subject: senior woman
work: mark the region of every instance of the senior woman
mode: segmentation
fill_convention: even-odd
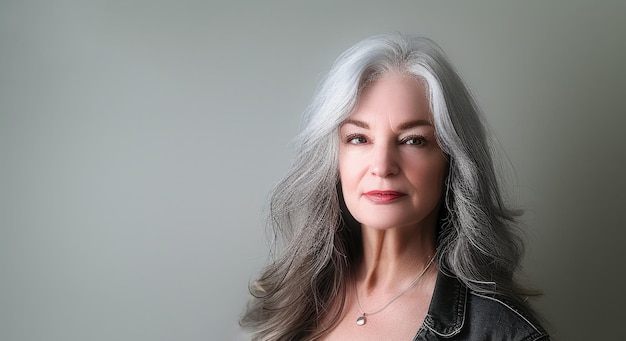
[[[296,159],[288,174],[275,188],[270,202],[270,222],[277,237],[275,256],[250,288],[253,297],[240,324],[251,331],[254,340],[544,340],[549,338],[527,302],[527,296],[532,294],[519,286],[515,279],[524,247],[515,230],[515,211],[508,209],[503,201],[489,149],[488,137],[476,105],[455,70],[435,43],[427,39],[394,34],[371,37],[354,45],[339,57],[318,90],[305,114],[303,130],[296,140]]]

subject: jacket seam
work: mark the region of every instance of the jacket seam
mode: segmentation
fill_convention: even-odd
[[[463,328],[465,320],[467,307],[468,292],[468,288],[461,287],[461,290],[465,290],[464,300],[465,301],[461,302],[459,300],[458,305],[462,305],[463,309],[463,311],[461,315],[462,317],[460,323],[457,323],[458,326],[455,325],[455,328],[450,332],[446,334],[438,332],[434,327],[429,324],[425,324],[426,327],[434,333],[442,337],[449,338],[459,333],[462,328]]]
[[[496,298],[480,294],[472,291],[472,294],[476,296],[491,300],[497,302],[501,304],[507,308],[512,311],[521,318],[537,332],[543,336],[545,336],[543,332],[538,328],[529,320],[523,315],[509,305],[502,301]],[[538,339],[533,339],[536,340]]]

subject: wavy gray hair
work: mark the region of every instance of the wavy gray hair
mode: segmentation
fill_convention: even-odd
[[[253,297],[241,322],[242,326],[254,330],[254,340],[288,340],[315,339],[332,327],[334,322],[325,324],[321,321],[336,321],[343,311],[343,304],[332,306],[331,302],[344,302],[351,265],[359,249],[358,232],[342,202],[338,173],[339,126],[352,112],[364,87],[373,80],[389,73],[398,72],[416,77],[426,83],[438,143],[449,158],[449,171],[446,183],[445,203],[439,215],[437,260],[441,269],[456,276],[473,291],[503,295],[531,313],[515,280],[523,249],[522,241],[515,232],[515,212],[507,209],[503,201],[490,151],[490,145],[480,113],[469,92],[441,49],[431,40],[394,33],[371,37],[356,44],[339,56],[327,76],[321,83],[304,115],[303,129],[295,140],[296,158],[287,175],[276,186],[270,199],[269,216],[276,240],[272,261],[249,287]]]

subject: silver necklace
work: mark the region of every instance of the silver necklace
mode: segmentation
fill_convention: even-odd
[[[367,320],[366,316],[373,315],[382,311],[416,285],[419,280],[429,268],[433,262],[434,258],[431,256],[429,261],[422,271],[418,275],[409,286],[396,295],[391,300],[381,307],[371,312],[365,312],[362,308],[359,300],[357,288],[355,280],[354,282],[354,286],[357,304],[361,315],[357,318],[356,323],[358,326],[362,326],[366,324]]]

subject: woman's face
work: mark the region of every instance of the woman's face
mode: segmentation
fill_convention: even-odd
[[[341,183],[345,204],[356,220],[365,226],[377,229],[384,229],[422,226],[426,224],[436,224],[438,210],[448,166],[447,158],[436,142],[432,117],[424,86],[416,78],[394,74],[384,76],[370,84],[362,93],[356,108],[340,127],[339,170]]]

